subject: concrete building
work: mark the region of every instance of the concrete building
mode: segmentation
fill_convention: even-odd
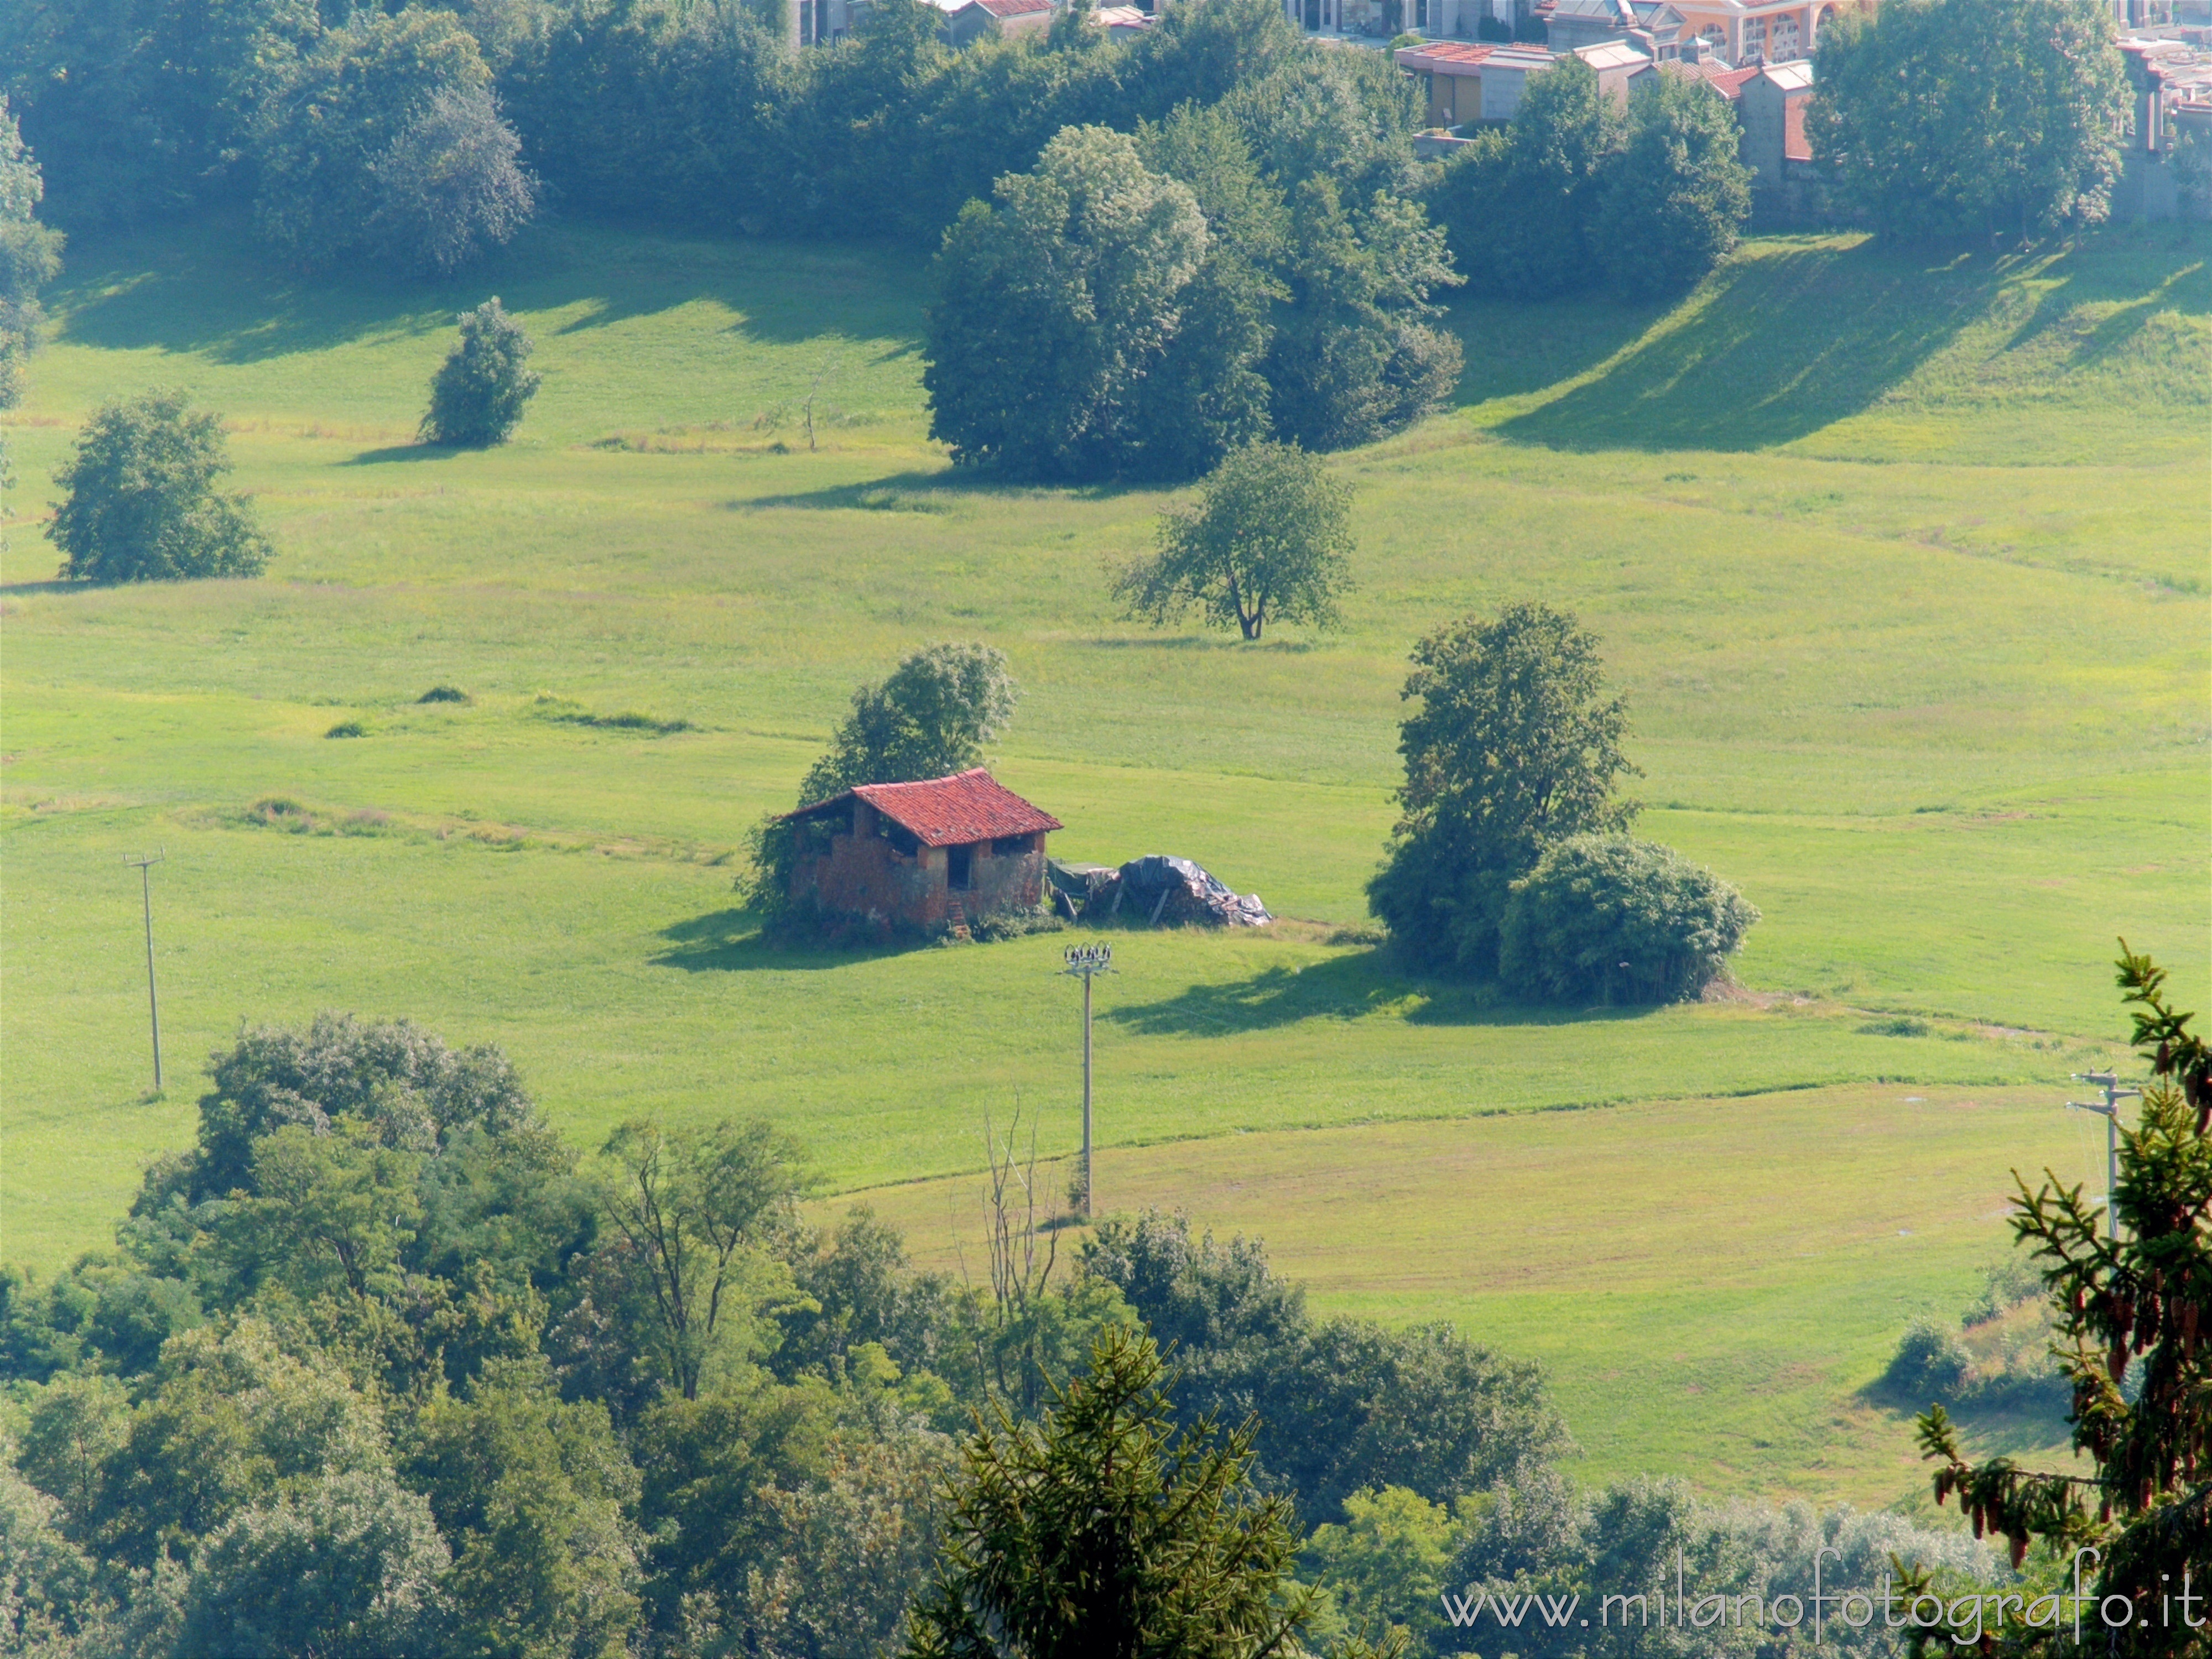
[[[792,876],[791,899],[834,915],[863,919],[885,929],[935,931],[997,912],[1034,908],[1042,902],[1046,834],[1063,827],[1060,821],[1000,785],[985,769],[920,782],[865,785],[783,816],[797,831],[799,852]]]
[[[1429,126],[1459,127],[1475,121],[1505,122],[1517,111],[1527,81],[1566,56],[1533,44],[1438,41],[1401,49],[1395,57],[1401,70],[1425,82]],[[1601,88],[1624,102],[1636,82],[1656,70],[1651,58],[1627,42],[1612,40],[1575,52],[1596,74]]]
[[[2176,33],[2134,36],[2118,42],[2131,93],[2130,131],[2122,152],[2122,172],[2113,191],[2112,214],[2118,219],[2159,220],[2212,217],[2212,179],[2203,171],[2212,164],[2212,48]]]
[[[1771,64],[1755,70],[1741,82],[1735,103],[1742,133],[1741,157],[1753,173],[1753,192],[1782,192],[1789,182],[1792,162],[1809,167],[1812,158],[1804,130],[1804,115],[1814,88],[1813,64],[1808,61]]]

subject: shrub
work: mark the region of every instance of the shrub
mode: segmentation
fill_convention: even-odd
[[[1705,868],[1689,864],[1668,848],[1619,836],[1584,834],[1548,848],[1529,874],[1512,884],[1501,930],[1500,977],[1552,998],[1652,1003],[1693,997],[1718,976],[1759,913],[1733,888]]]
[[[461,336],[433,380],[431,404],[417,435],[428,443],[460,447],[489,447],[506,441],[521,418],[524,407],[539,387],[539,377],[526,367],[533,345],[525,331],[504,312],[497,295],[458,319]]]
[[[348,720],[332,725],[324,734],[326,738],[355,738],[366,737],[368,733],[365,726],[358,720]]]
[[[1915,1318],[1908,1326],[1882,1379],[1884,1385],[1900,1395],[1923,1400],[1956,1397],[1966,1386],[1972,1373],[1972,1356],[1956,1334],[1936,1320],[1923,1316]]]
[[[449,703],[467,705],[473,703],[473,697],[459,688],[447,684],[441,684],[429,689],[416,700],[419,704],[431,704]]]
[[[99,583],[257,575],[264,568],[270,551],[243,495],[219,494],[213,482],[232,466],[216,414],[191,410],[183,392],[156,391],[102,406],[80,433],[73,456],[55,476],[67,497],[58,507],[50,536],[66,557],[60,574],[65,579]]]

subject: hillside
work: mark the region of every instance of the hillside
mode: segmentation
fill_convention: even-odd
[[[1886,1495],[1905,1484],[1894,1420],[1854,1401],[1913,1310],[1954,1307],[1996,1249],[2008,1166],[2091,1172],[2061,1090],[2124,1034],[2105,967],[2117,933],[2175,963],[2187,1006],[2207,989],[2204,461],[2212,239],[2163,226],[2033,258],[1929,261],[1848,239],[1754,240],[1680,307],[1458,306],[1469,365],[1457,410],[1340,464],[1358,489],[1359,581],[1341,634],[1248,646],[1117,620],[1104,570],[1147,545],[1159,491],[1013,489],[951,471],[926,437],[912,261],[874,250],[671,241],[568,227],[535,231],[469,282],[405,293],[272,283],[216,234],[74,246],[27,405],[8,422],[21,487],[5,554],[5,1257],[48,1267],[108,1236],[146,1158],[190,1136],[198,1060],[239,1026],[343,1006],[506,1047],[555,1119],[587,1146],[629,1115],[767,1111],[804,1136],[837,1193],[973,1170],[985,1114],[1041,1111],[1048,1152],[1073,1135],[1071,1001],[1051,937],[968,950],[797,956],[762,948],[730,891],[746,826],[790,797],[855,684],[925,639],[979,636],[1008,651],[1026,695],[998,769],[1070,825],[1054,850],[1077,859],[1185,853],[1296,921],[1266,938],[1132,937],[1101,1002],[1102,1133],[1146,1197],[1266,1232],[1323,1301],[1403,1319],[1443,1313],[1551,1361],[1571,1416],[1648,1358],[1652,1401],[1632,1433],[1583,1435],[1599,1469],[1694,1467],[1699,1432],[1747,1485]],[[1345,935],[1390,823],[1398,688],[1413,639],[1455,615],[1523,596],[1572,606],[1598,634],[1633,710],[1644,830],[1733,878],[1761,908],[1734,1000],[1654,1012],[1540,1015],[1402,977]],[[1699,1314],[1719,1375],[1589,1312],[1364,1262],[1331,1279],[1333,1240],[1447,1205],[1346,1177],[1352,1202],[1323,1204],[1351,1127],[1620,1103],[1699,1103],[1788,1093],[1788,1164],[1747,1158],[1734,1176],[1824,1195],[1747,1205],[1741,1251],[1782,1264]],[[35,522],[76,423],[106,395],[176,383],[223,412],[279,554],[259,582],[71,592]],[[425,453],[410,438],[456,310],[495,291],[533,333],[546,386],[513,447],[480,456]],[[1801,1239],[1800,1226],[1915,1165],[1912,1096],[1952,1114],[1941,1156],[1986,1200]],[[149,1099],[138,903],[121,854],[152,848],[169,1092]],[[1790,1410],[1830,1403],[1829,1429],[1777,1437],[1755,1358],[1779,1328],[1799,1333]],[[1239,1200],[1235,1141],[1170,1156],[1121,1150],[1320,1125],[1328,1135],[1269,1135],[1279,1205]],[[1498,1199],[1514,1215],[1559,1203],[1577,1127],[1656,1120],[1572,1113],[1546,1177]],[[1699,1204],[1716,1165],[1656,1158],[1638,1202]],[[563,722],[539,696],[690,724],[664,735]],[[1383,1162],[1432,1158],[1436,1128],[1359,1131]],[[1406,1262],[1446,1246],[1443,1220],[1383,1232]],[[1691,1273],[1698,1241],[1663,1232],[1639,1256]],[[894,1198],[921,1247],[942,1188]],[[1527,1249],[1557,1267],[1583,1244],[1542,1233]],[[466,687],[472,705],[417,705],[436,684]],[[1601,1206],[1634,1160],[1577,1200]]]

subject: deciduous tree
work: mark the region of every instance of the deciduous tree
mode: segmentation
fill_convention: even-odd
[[[1638,773],[1620,747],[1628,725],[1624,702],[1606,692],[1597,641],[1571,616],[1535,602],[1507,605],[1494,619],[1468,618],[1419,641],[1402,696],[1420,705],[1401,726],[1406,779],[1398,793],[1402,810],[1382,869],[1369,884],[1370,902],[1403,948],[1422,964],[1488,977],[1497,969],[1499,933],[1510,884],[1532,868],[1547,845],[1571,836],[1624,830],[1638,808],[1613,796],[1618,779]]]
[[[927,315],[924,380],[932,401],[932,435],[948,442],[961,463],[996,462],[1018,477],[1097,478],[1142,470],[1146,434],[1133,417],[1146,378],[1158,370],[1182,325],[1185,294],[1198,275],[1209,245],[1206,223],[1190,189],[1146,167],[1132,137],[1102,126],[1065,129],[1047,147],[1034,173],[1006,174],[996,184],[997,208],[972,201],[947,233],[933,275],[937,295]]]
[[[725,1121],[706,1127],[669,1130],[646,1120],[625,1124],[609,1138],[603,1154],[610,1168],[605,1201],[608,1223],[619,1233],[647,1282],[656,1314],[660,1356],[668,1380],[687,1400],[696,1399],[726,1317],[740,1323],[752,1316],[748,1269],[770,1265],[766,1248],[778,1231],[790,1225],[792,1205],[803,1187],[793,1145],[765,1123]],[[788,1268],[776,1260],[772,1266],[788,1285]]]
[[[12,406],[21,396],[24,365],[34,346],[42,313],[37,300],[40,289],[58,272],[62,237],[40,222],[36,213],[45,191],[39,163],[22,143],[17,122],[4,94],[0,94],[0,410]]]
[[[1647,77],[1629,100],[1622,148],[1604,166],[1595,227],[1595,241],[1616,289],[1634,295],[1672,294],[1693,285],[1733,249],[1751,209],[1751,173],[1739,157],[1739,127],[1728,105],[1701,83],[1662,72]]]
[[[152,391],[131,400],[110,402],[95,413],[78,435],[74,453],[54,475],[66,498],[58,504],[49,535],[65,556],[60,574],[66,579],[101,584],[258,575],[270,553],[245,495],[220,493],[215,482],[232,467],[218,415],[192,409],[180,391]]]
[[[534,347],[526,332],[503,309],[497,295],[459,318],[459,337],[433,380],[430,406],[422,422],[419,435],[428,443],[462,447],[489,447],[506,442],[520,420],[526,405],[538,391],[541,378],[526,366]]]
[[[1875,9],[1849,9],[1822,30],[1815,59],[1820,94],[1809,106],[1806,131],[1816,157],[1836,169],[1841,198],[1890,235],[1905,238],[2041,234],[2069,223],[2098,223],[2106,216],[2126,110],[2125,79],[2109,9],[2087,0],[1908,0]]]
[[[1263,441],[1233,451],[1206,479],[1199,502],[1162,514],[1157,556],[1128,567],[1114,584],[1127,615],[1164,623],[1196,605],[1209,625],[1237,628],[1246,641],[1260,640],[1269,620],[1326,628],[1339,621],[1338,599],[1351,582],[1350,486],[1331,477],[1319,459],[1293,446]]]

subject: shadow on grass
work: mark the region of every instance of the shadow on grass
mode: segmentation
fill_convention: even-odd
[[[921,946],[918,941],[897,941],[886,945],[838,946],[784,944],[764,938],[757,915],[747,909],[732,906],[673,924],[659,931],[659,937],[669,942],[668,948],[648,958],[652,965],[675,968],[690,972],[813,971],[846,967],[900,954]]]
[[[2021,259],[1985,255],[1934,255],[1863,241],[1810,240],[1758,248],[1726,265],[1678,310],[1627,345],[1595,379],[1497,428],[1503,437],[1559,448],[1754,450],[1786,443],[1864,410],[1984,315],[1999,286],[2021,273]],[[2040,263],[2064,279],[2071,254]]]
[[[286,273],[257,252],[241,216],[185,229],[173,228],[73,240],[69,270],[45,297],[65,340],[97,348],[203,354],[218,362],[245,364],[337,346],[451,331],[459,313],[498,294],[511,311],[583,310],[556,333],[596,329],[705,299],[739,313],[731,330],[750,342],[789,344],[823,337],[825,316],[839,319],[838,338],[860,348],[901,355],[921,333],[920,300],[899,280],[893,253],[869,245],[695,240],[577,222],[539,225],[465,274],[435,280],[367,270],[306,279]]]
[[[1274,966],[1239,981],[1192,986],[1170,998],[1105,1009],[1100,1017],[1144,1036],[1214,1036],[1266,1030],[1316,1018],[1351,1019],[1394,1012],[1409,1024],[1424,1025],[1519,1027],[1577,1024],[1635,1019],[1656,1011],[1646,1008],[1561,1009],[1513,1002],[1486,988],[1413,976],[1394,969],[1385,951],[1371,950],[1344,955],[1299,969]]]
[[[1078,483],[1057,483],[1010,477],[991,465],[952,467],[929,472],[910,471],[870,480],[805,491],[737,499],[726,504],[732,511],[773,508],[942,514],[951,512],[961,501],[971,498],[1108,501],[1127,495],[1173,487],[1154,480],[1118,480]]]
[[[459,447],[416,443],[389,446],[361,452],[337,465],[344,466],[361,466],[393,463],[411,463],[449,459],[470,452]]]
[[[56,578],[5,584],[0,584],[0,597],[13,597],[51,593],[82,592],[90,591],[94,585],[85,582]]]

